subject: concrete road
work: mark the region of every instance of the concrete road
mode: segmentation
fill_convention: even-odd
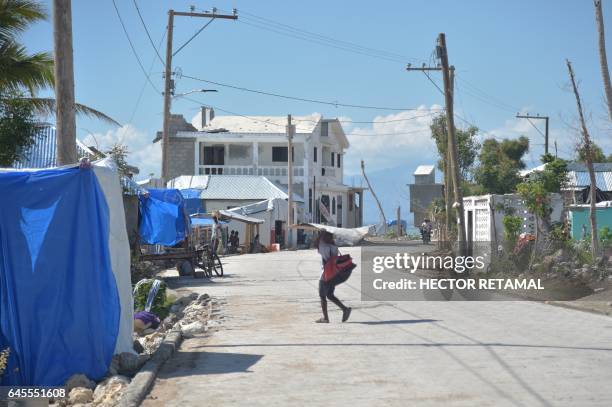
[[[349,323],[340,323],[340,311],[330,303],[331,324],[315,324],[314,320],[320,316],[317,283],[320,272],[320,260],[315,251],[300,251],[230,257],[224,261],[228,277],[207,282],[190,279],[181,280],[181,284],[199,292],[207,292],[221,301],[220,327],[215,332],[185,341],[177,355],[165,365],[144,406],[306,406],[612,406],[612,318],[532,302],[360,302],[360,270],[335,291],[338,296],[354,309]],[[345,250],[358,259],[360,249]]]

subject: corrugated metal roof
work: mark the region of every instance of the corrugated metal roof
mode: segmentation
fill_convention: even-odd
[[[568,188],[582,188],[590,185],[590,180],[589,173],[585,171],[571,171],[568,173],[569,177]],[[595,173],[596,185],[600,190],[605,191],[612,191],[612,171],[596,171]]]
[[[229,211],[239,213],[243,215],[250,215],[263,212],[270,211],[274,209],[274,200],[270,199],[271,200],[266,200],[247,205],[235,208],[229,209]]]
[[[207,187],[209,180],[209,176],[205,175],[181,175],[167,182],[167,188],[186,189],[193,188],[204,189]]]
[[[48,168],[57,166],[56,155],[56,128],[46,123],[40,126],[39,135],[35,143],[24,153],[24,160],[13,164],[13,168],[23,169],[28,168]],[[84,157],[88,157],[92,159],[96,158],[94,153],[90,149],[77,139],[77,154],[79,158]]]
[[[229,175],[209,175],[207,187],[203,189],[200,196],[202,199],[221,200],[264,200],[277,198],[284,199],[288,198],[287,192],[283,187],[272,182],[264,176],[257,176],[239,175],[235,176]],[[293,200],[297,202],[303,202],[302,198],[295,194]]]

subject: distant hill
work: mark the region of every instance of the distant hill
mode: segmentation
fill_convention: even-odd
[[[401,218],[407,221],[408,225],[412,225],[413,221],[413,217],[409,210],[409,189],[407,185],[413,181],[413,172],[419,164],[408,164],[402,166],[369,172],[367,174],[373,188],[382,204],[385,215],[388,220],[395,219],[397,207],[401,206]],[[380,217],[376,203],[372,195],[369,191],[365,191],[364,204],[364,224],[371,224],[379,223]],[[349,185],[362,186],[367,187],[365,180],[363,180],[361,175],[345,176],[345,184]]]

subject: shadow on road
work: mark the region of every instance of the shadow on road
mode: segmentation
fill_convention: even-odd
[[[439,320],[429,319],[408,319],[404,320],[387,320],[367,321],[363,321],[347,322],[350,324],[376,325],[381,325],[404,324],[411,324],[424,323],[439,322]]]
[[[168,378],[195,375],[219,374],[238,373],[245,373],[263,357],[263,355],[257,354],[234,353],[218,352],[182,352],[178,351],[168,364],[167,363],[159,377],[162,378]]]

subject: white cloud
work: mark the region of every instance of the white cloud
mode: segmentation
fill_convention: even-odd
[[[81,140],[87,145],[96,146],[99,150],[104,151],[116,143],[120,143],[127,146],[129,153],[127,159],[129,164],[139,168],[140,174],[135,178],[139,179],[148,178],[150,173],[154,173],[157,178],[160,174],[161,158],[161,142],[152,143],[152,137],[137,129],[132,124],[127,124],[115,130],[110,130],[105,133],[96,133],[88,135]]]
[[[358,123],[342,123],[350,143],[350,147],[347,151],[345,159],[345,170],[348,175],[360,173],[360,160],[364,160],[369,171],[373,171],[400,166],[412,162],[420,164],[428,163],[433,164],[437,161],[437,150],[431,136],[430,125],[433,118],[444,110],[437,104],[430,107],[422,106],[415,110],[401,112],[384,116],[376,116],[371,125],[362,125]],[[340,118],[344,121],[350,121],[350,118]]]

